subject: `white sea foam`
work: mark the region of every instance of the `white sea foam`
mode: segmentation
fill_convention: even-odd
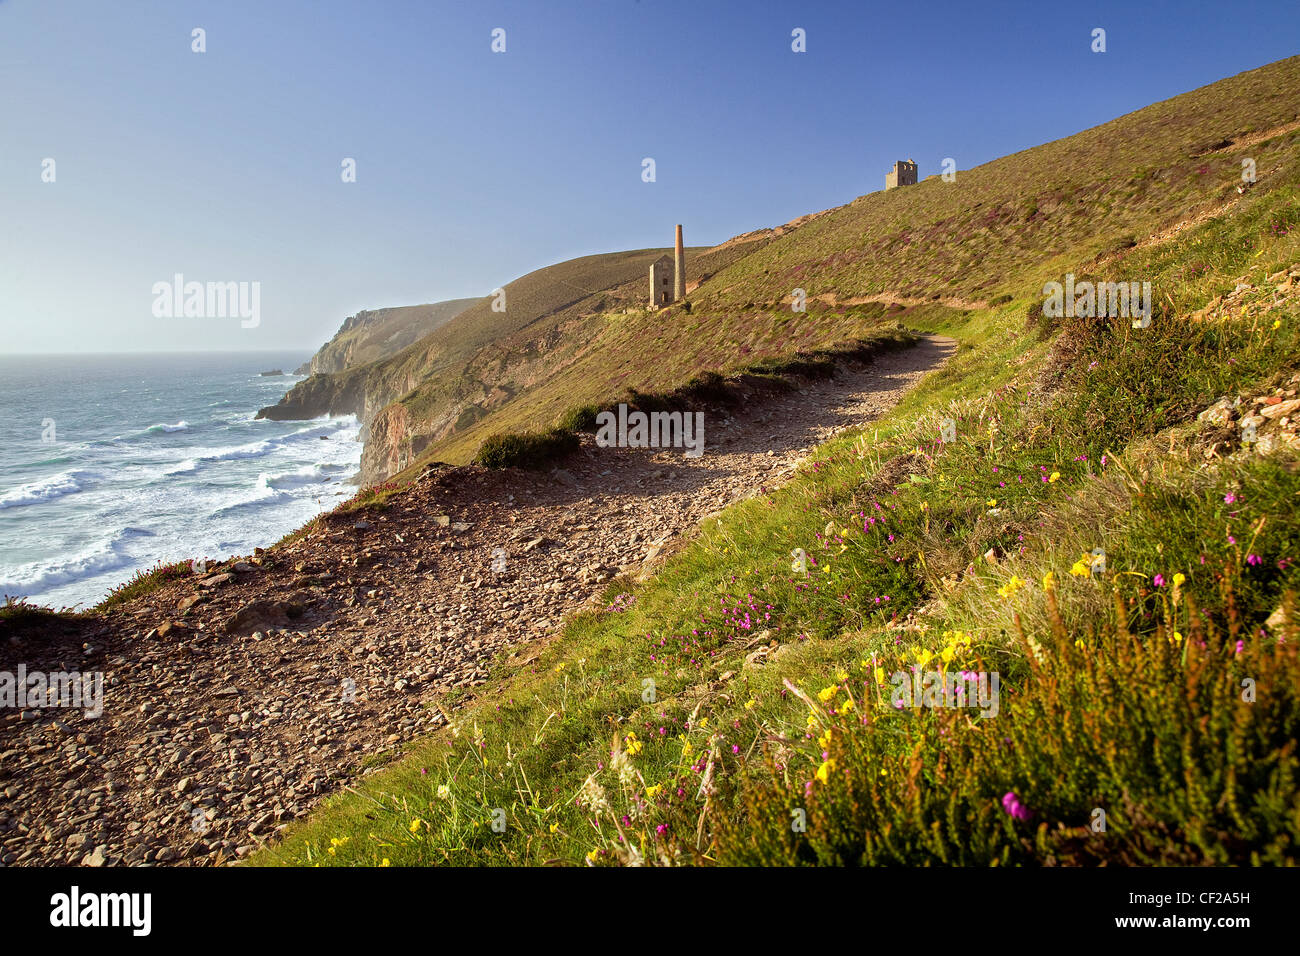
[[[0,496],[0,510],[36,504],[82,491],[92,481],[98,477],[94,472],[78,469],[60,473],[50,477],[22,485]]]
[[[0,578],[0,594],[17,597],[37,594],[62,586],[129,566],[134,560],[126,549],[126,542],[137,537],[153,537],[153,532],[140,528],[128,527],[108,538],[70,557],[61,557],[32,562],[5,570]]]
[[[169,424],[161,423],[150,426],[146,431],[157,433],[171,433],[189,430],[190,424],[183,420],[175,424]]]
[[[286,489],[325,482],[349,471],[349,466],[344,464],[319,463],[314,465],[306,466],[293,471],[270,475],[265,473],[259,476],[259,481],[265,481],[269,487],[277,489]]]

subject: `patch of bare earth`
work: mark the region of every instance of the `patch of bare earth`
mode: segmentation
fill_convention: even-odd
[[[81,619],[14,626],[0,633],[2,669],[103,671],[104,713],[95,719],[69,709],[6,711],[0,717],[0,862],[10,864],[219,864],[240,859],[322,799],[400,752],[404,744],[440,726],[451,691],[482,685],[493,657],[529,657],[570,613],[599,596],[613,576],[640,576],[712,512],[785,481],[812,447],[837,432],[877,417],[953,352],[954,342],[935,337],[793,391],[706,414],[704,456],[687,459],[680,450],[599,449],[586,437],[582,449],[549,474],[436,466],[382,509],[327,516],[297,541],[167,586],[118,610]]]

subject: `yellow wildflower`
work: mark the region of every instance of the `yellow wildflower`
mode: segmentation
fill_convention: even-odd
[[[1020,588],[1024,586],[1025,582],[1016,575],[1013,574],[1010,580],[1001,588],[998,591],[999,596],[1004,598],[1009,598],[1017,592]]]
[[[816,773],[816,779],[824,784],[828,782],[829,773],[836,768],[834,759],[828,759],[820,765]]]
[[[840,689],[839,685],[832,685],[821,689],[818,693],[819,699],[824,703],[828,703],[836,696]]]

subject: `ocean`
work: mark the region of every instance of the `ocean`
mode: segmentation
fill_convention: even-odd
[[[362,449],[354,416],[285,423],[253,419],[259,408],[276,402],[300,376],[261,376],[259,372],[278,368],[290,372],[309,358],[308,353],[248,353],[0,356],[0,594],[54,607],[93,606],[114,586],[161,560],[219,559],[267,546],[357,490],[347,482],[358,470]]]

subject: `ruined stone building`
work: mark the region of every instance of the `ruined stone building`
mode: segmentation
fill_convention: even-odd
[[[650,265],[650,301],[652,305],[660,307],[670,304],[673,300],[674,290],[672,276],[674,261],[669,255],[663,254]]]
[[[891,171],[886,174],[886,190],[901,186],[917,184],[918,180],[917,164],[910,158],[906,161],[897,161]]]

